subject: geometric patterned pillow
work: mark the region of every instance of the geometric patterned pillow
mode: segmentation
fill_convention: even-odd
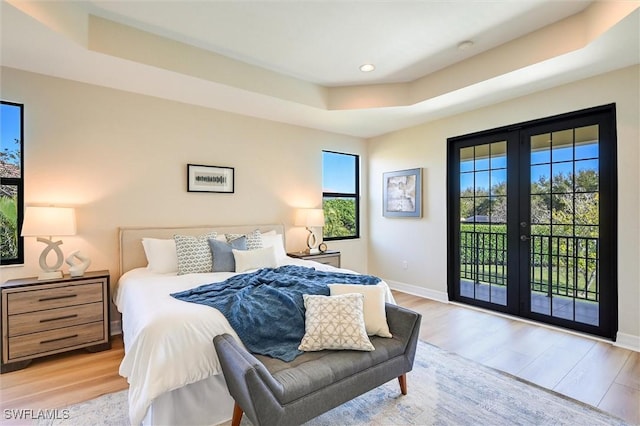
[[[176,244],[176,250],[178,261],[178,275],[193,273],[212,272],[212,255],[208,240],[217,236],[217,232],[210,232],[206,234],[198,236],[174,235],[174,239]]]
[[[254,250],[263,248],[262,236],[260,230],[256,230],[252,232],[247,234],[225,234],[226,239],[228,243],[235,239],[245,236],[246,238],[246,244],[247,250]]]
[[[371,351],[375,349],[368,338],[364,322],[363,307],[364,295],[352,293],[336,296],[303,295],[304,303],[306,309],[305,320],[305,334],[298,349],[304,351],[318,351],[326,349],[335,350],[341,350],[345,349],[352,350]]]

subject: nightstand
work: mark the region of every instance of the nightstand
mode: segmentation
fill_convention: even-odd
[[[31,278],[10,280],[0,285],[1,299],[0,315],[2,320],[2,329],[0,374],[25,368],[35,358],[82,348],[93,352],[110,349],[109,292],[110,273],[106,270],[86,273],[81,277],[71,277],[67,275],[60,279],[42,280]]]
[[[287,255],[291,257],[296,258],[315,261],[323,264],[327,264],[335,267],[340,268],[340,251],[330,250],[324,251],[326,252],[315,254],[311,254],[307,252],[299,252],[287,253]]]

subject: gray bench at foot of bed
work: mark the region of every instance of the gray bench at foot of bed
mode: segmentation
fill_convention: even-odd
[[[352,351],[330,351],[308,352],[287,363],[273,358],[250,354],[228,334],[216,336],[214,342],[229,391],[235,402],[232,425],[238,426],[244,412],[254,425],[298,425],[315,417],[391,380],[398,377],[402,394],[406,394],[406,373],[412,370],[418,338],[421,314],[394,305],[386,304],[387,321],[393,338],[370,337],[375,350],[370,352]]]

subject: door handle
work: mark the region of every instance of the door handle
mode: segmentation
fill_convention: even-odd
[[[520,240],[524,242],[525,241],[527,241],[531,239],[532,238],[526,235],[520,235]]]

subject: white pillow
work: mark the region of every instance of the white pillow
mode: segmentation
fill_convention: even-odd
[[[232,251],[235,261],[235,272],[242,272],[253,269],[266,268],[272,268],[277,267],[277,263],[273,246],[264,248],[251,250],[239,250],[233,249]]]
[[[174,273],[178,271],[178,262],[176,250],[176,245],[174,239],[165,239],[143,238],[142,243],[148,263],[147,268],[158,273]]]
[[[286,258],[286,252],[284,247],[283,238],[282,234],[276,234],[275,231],[270,231],[267,233],[263,233],[262,236],[263,247],[273,247],[277,261]]]
[[[387,323],[385,307],[385,291],[383,287],[379,285],[364,285],[342,284],[329,284],[330,292],[331,296],[353,293],[363,294],[364,298],[363,309],[365,326],[368,335],[375,335],[383,337],[392,337]]]
[[[326,349],[335,350],[351,350],[372,351],[376,348],[371,344],[366,332],[363,313],[363,303],[364,295],[351,293],[338,296],[303,295],[304,303],[306,309],[305,318],[305,334],[298,349],[304,351],[318,351]]]

